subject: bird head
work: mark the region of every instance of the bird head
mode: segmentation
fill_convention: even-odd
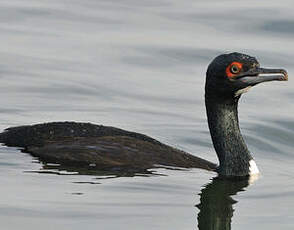
[[[261,68],[259,63],[255,58],[245,54],[234,52],[235,53],[224,54],[217,56],[209,65],[207,70],[205,91],[207,96],[213,95],[218,98],[227,97],[232,97],[234,98],[238,97],[243,93],[249,90],[251,87],[263,82],[274,81],[288,81],[288,75],[285,69],[273,69]]]

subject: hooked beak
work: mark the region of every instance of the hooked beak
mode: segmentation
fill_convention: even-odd
[[[237,76],[236,80],[251,86],[253,86],[260,83],[270,81],[287,81],[288,79],[288,75],[286,70],[282,69],[275,69],[259,68],[255,68],[257,69],[250,70],[241,74],[242,75]]]

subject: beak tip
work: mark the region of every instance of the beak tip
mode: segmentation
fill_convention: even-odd
[[[282,70],[282,74],[285,76],[282,78],[282,81],[288,81],[288,74],[286,70]]]

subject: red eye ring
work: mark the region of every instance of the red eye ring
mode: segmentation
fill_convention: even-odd
[[[227,78],[228,77],[230,78],[236,76],[241,70],[243,65],[241,64],[243,63],[237,62],[232,62],[226,69]]]

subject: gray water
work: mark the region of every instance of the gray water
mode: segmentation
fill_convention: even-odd
[[[242,97],[239,112],[242,131],[262,174],[254,184],[229,192],[223,200],[228,200],[232,216],[230,225],[232,229],[293,229],[294,195],[294,111],[293,96],[294,84],[292,80],[294,53],[293,39],[294,29],[293,1],[233,1],[119,0],[115,1],[107,0],[1,0],[0,5],[0,29],[1,33],[0,60],[0,128],[40,122],[69,120],[90,122],[114,126],[147,134],[163,142],[212,161],[217,161],[208,130],[203,99],[206,67],[214,56],[226,52],[237,51],[256,56],[263,67],[283,67],[289,71],[289,82],[273,82],[258,86]],[[166,176],[105,178],[100,176],[32,173],[36,170],[42,170],[43,166],[37,159],[16,149],[2,146],[0,150],[0,217],[1,229],[64,229],[197,229],[203,219],[203,202],[215,173],[197,169],[183,171],[160,169],[155,172]]]

